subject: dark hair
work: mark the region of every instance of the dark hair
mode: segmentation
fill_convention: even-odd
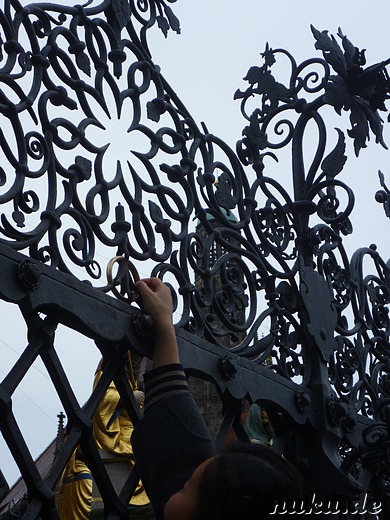
[[[279,518],[269,514],[274,511],[278,502],[282,508],[284,502],[288,505],[294,507],[293,501],[301,502],[306,496],[306,485],[302,477],[294,466],[270,448],[262,445],[238,442],[229,445],[223,453],[217,456],[206,466],[199,486],[198,497],[198,503],[193,520],[262,520],[268,518]]]

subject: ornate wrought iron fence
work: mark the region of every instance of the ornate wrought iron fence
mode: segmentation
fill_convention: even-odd
[[[245,438],[240,417],[242,399],[265,404],[275,429],[274,445],[299,466],[318,497],[356,501],[366,511],[367,499],[381,504],[382,518],[389,514],[389,269],[374,247],[360,249],[349,259],[343,246],[342,236],[351,233],[352,190],[339,178],[345,163],[345,134],[337,129],[329,147],[322,110],[326,106],[349,112],[351,128],[348,132],[357,156],[372,132],[383,146],[381,110],[385,110],[390,88],[386,62],[366,67],[365,56],[340,32],[338,39],[312,28],[317,48],[323,55],[298,64],[287,51],[266,46],[262,64],[248,70],[246,90],[236,91],[247,125],[235,151],[195,122],[152,60],[146,34],[156,23],[163,32],[180,30],[169,0],[88,2],[84,7],[37,3],[23,7],[17,0],[6,0],[0,15],[0,117],[0,201],[2,205],[0,233],[0,298],[19,306],[28,326],[29,344],[0,385],[0,429],[21,471],[29,492],[29,504],[23,518],[57,518],[52,492],[73,449],[79,444],[103,497],[107,518],[123,518],[137,479],[135,469],[117,497],[90,434],[93,414],[110,381],[114,380],[134,424],[140,416],[125,374],[123,361],[127,348],[150,357],[149,322],[132,302],[133,262],[171,284],[179,317],[176,325],[182,361],[187,371],[214,382],[224,404],[224,417],[215,443],[222,444],[231,426]],[[67,439],[47,478],[41,479],[12,411],[12,395],[37,356],[45,363],[68,418]],[[85,405],[78,403],[56,352],[54,337],[58,322],[93,338],[107,363],[103,376]],[[265,174],[265,157],[275,158],[274,150],[291,146],[293,194]],[[128,162],[109,162],[117,137],[113,132],[127,123]],[[289,61],[291,72],[288,84],[281,83],[272,71],[281,55]],[[308,162],[302,150],[308,126],[316,128],[313,158]],[[98,259],[101,251],[112,258],[107,283],[103,280],[105,267]],[[7,493],[7,481],[0,475],[1,497]],[[373,508],[365,516],[375,518],[380,511]],[[277,143],[270,140],[272,131],[281,138]],[[263,326],[270,332],[259,339]],[[347,201],[342,208],[340,193]]]

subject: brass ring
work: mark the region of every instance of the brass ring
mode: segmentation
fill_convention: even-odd
[[[131,297],[126,297],[119,292],[114,284],[113,278],[113,274],[112,274],[115,263],[127,262],[127,266],[130,273],[132,277],[134,284],[140,280],[139,274],[136,268],[132,262],[128,259],[122,256],[116,256],[108,262],[106,270],[106,275],[108,283],[113,286],[111,290],[117,298],[130,303],[135,301],[139,296],[137,291],[133,290],[129,293]]]

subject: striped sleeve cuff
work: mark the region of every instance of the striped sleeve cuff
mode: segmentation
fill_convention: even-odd
[[[144,376],[145,395],[144,412],[159,402],[177,394],[189,392],[186,375],[181,364],[171,364],[165,366],[159,367],[148,372]]]

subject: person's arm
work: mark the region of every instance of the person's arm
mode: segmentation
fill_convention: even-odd
[[[159,278],[147,278],[136,283],[136,288],[140,295],[146,312],[153,318],[154,326],[155,344],[153,354],[153,368],[157,368],[166,365],[179,363],[179,356],[172,314],[173,307],[172,304],[172,297],[170,289]]]
[[[137,282],[136,287],[141,297],[144,308],[154,320],[154,338],[153,369],[144,375],[145,391],[145,402],[144,415],[135,428],[131,439],[137,467],[141,478],[152,504],[156,520],[164,520],[163,511],[166,503],[172,495],[180,490],[198,465],[215,453],[213,442],[193,397],[188,388],[186,377],[180,362],[172,314],[172,298],[170,289],[159,279],[151,278]]]
[[[154,324],[154,332],[153,369],[144,375],[145,393],[145,404],[144,413],[148,412],[149,408],[166,399],[178,394],[189,392],[185,373],[180,363],[178,349],[173,321],[173,308],[171,290],[158,278],[149,278],[137,282],[136,287],[140,295],[144,309],[152,317]]]

